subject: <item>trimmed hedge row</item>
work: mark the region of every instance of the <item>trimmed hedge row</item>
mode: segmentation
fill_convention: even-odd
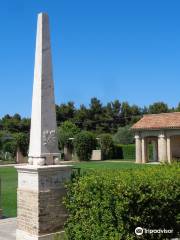
[[[132,160],[130,159],[134,160],[136,158],[135,155],[135,144],[131,144],[125,145],[117,144],[119,145],[114,145],[114,151],[113,158],[116,159],[125,159]],[[152,145],[148,145],[149,160],[150,159],[152,159],[153,153],[153,149]]]
[[[67,196],[65,202],[67,208],[69,212],[69,217],[64,228],[69,240],[95,240],[136,239],[168,239],[179,236],[178,230],[178,226],[180,218],[180,167],[177,163],[171,166],[153,166],[135,170],[120,170],[91,171],[82,176],[74,178],[68,186]],[[140,227],[148,229],[167,229],[173,230],[173,234],[167,233],[151,234],[145,233],[137,238],[134,232],[136,227]]]

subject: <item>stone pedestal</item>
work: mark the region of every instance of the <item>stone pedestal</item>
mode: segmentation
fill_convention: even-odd
[[[70,148],[66,146],[64,148],[64,160],[67,161],[71,161],[72,159],[72,152]]]
[[[26,157],[24,157],[22,153],[19,148],[18,148],[16,152],[16,163],[20,164],[21,163],[27,163],[28,162]]]
[[[99,161],[102,160],[102,151],[100,150],[92,150],[92,153],[91,160]]]
[[[64,205],[63,204],[63,198],[66,194],[65,188],[64,186],[65,182],[69,180],[71,175],[71,166],[59,165],[38,166],[30,165],[24,166],[17,166],[16,168],[18,172],[18,179],[17,202],[17,225],[16,240],[54,240],[54,236],[57,232],[61,232],[64,228],[64,224],[67,218],[67,213]]]

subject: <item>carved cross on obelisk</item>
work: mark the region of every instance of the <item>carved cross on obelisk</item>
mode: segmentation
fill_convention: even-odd
[[[58,145],[56,126],[56,114],[55,110],[54,89],[53,76],[52,72],[51,51],[50,41],[49,24],[49,19],[47,13],[40,13],[38,16],[37,28],[36,47],[35,59],[34,78],[33,92],[32,103],[31,126],[30,134],[29,157],[29,164],[36,165],[52,165],[58,163],[58,158],[59,154]]]

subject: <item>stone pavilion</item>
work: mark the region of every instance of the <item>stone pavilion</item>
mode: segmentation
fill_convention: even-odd
[[[135,134],[136,154],[136,163],[145,163],[150,161],[159,162],[166,162],[170,163],[174,159],[180,159],[180,112],[174,112],[172,113],[150,114],[145,115],[136,123],[131,128]],[[150,142],[153,146],[153,159],[148,159],[148,145]]]

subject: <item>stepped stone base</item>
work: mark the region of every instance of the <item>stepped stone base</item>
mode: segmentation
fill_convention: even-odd
[[[53,240],[55,233],[62,231],[64,227],[64,224],[67,218],[67,212],[63,203],[63,199],[66,194],[66,191],[64,186],[65,182],[69,180],[71,175],[71,166],[59,165],[38,166],[30,165],[20,166],[16,167],[18,172],[18,180],[17,203],[18,210],[17,223],[17,231],[16,240]]]

